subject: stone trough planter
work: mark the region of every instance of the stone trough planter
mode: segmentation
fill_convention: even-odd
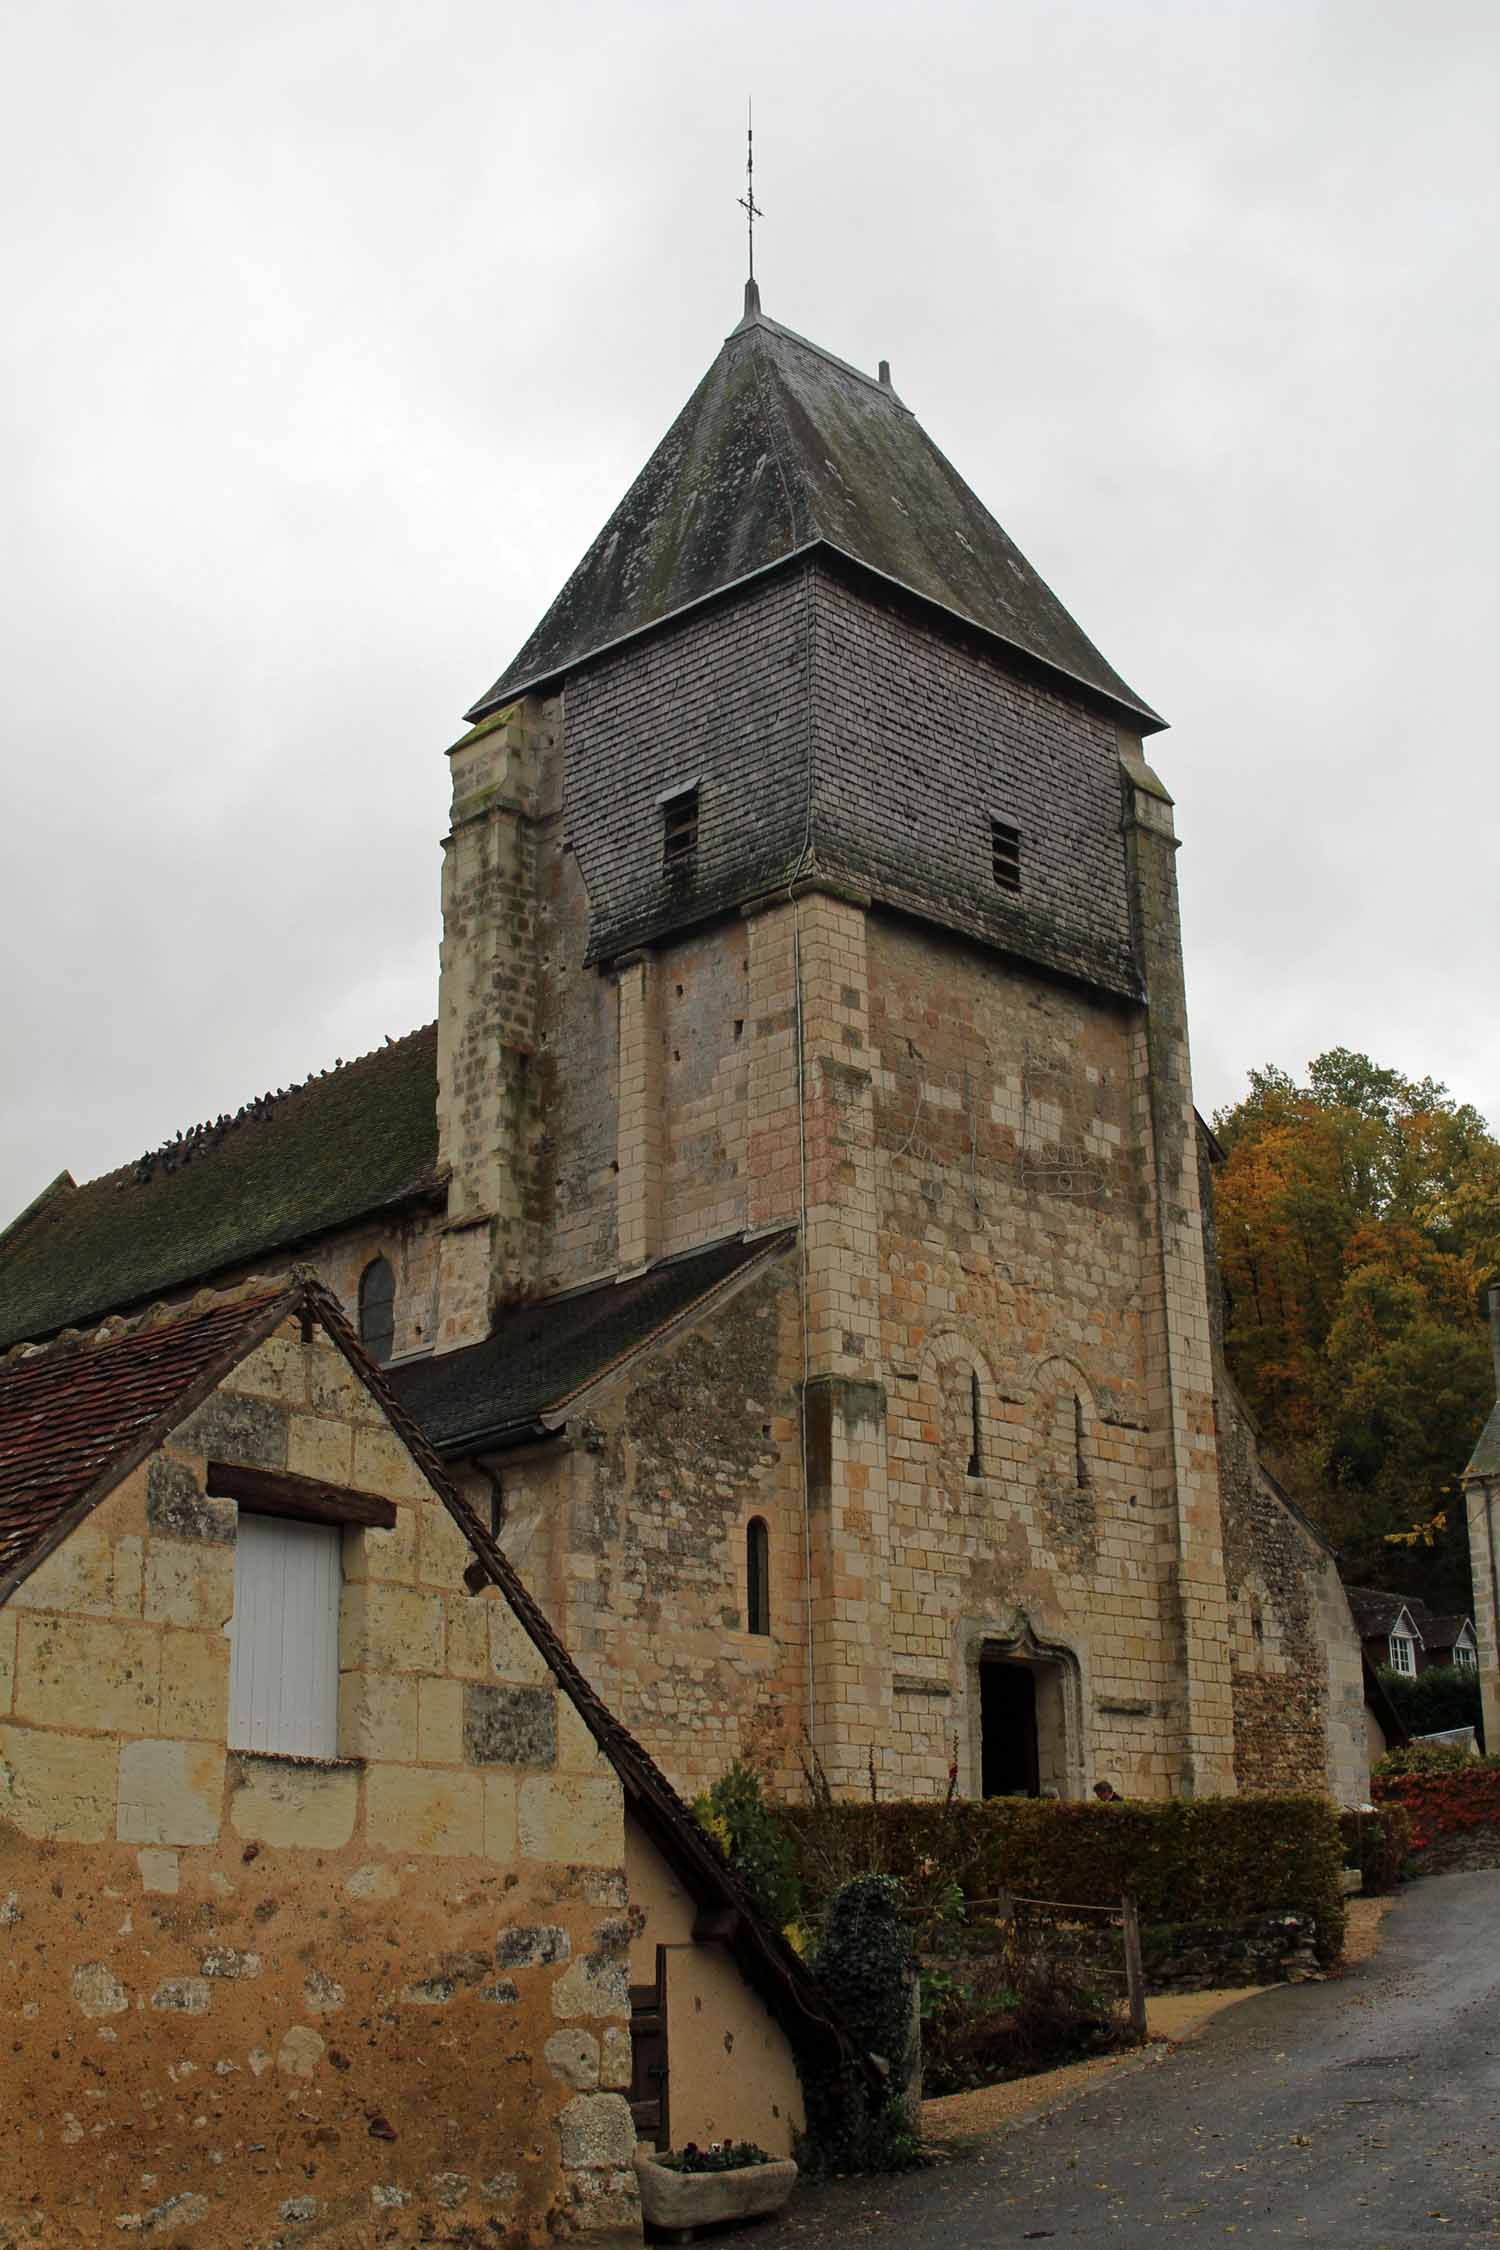
[[[657,2161],[649,2150],[636,2149],[635,2164],[644,2219],[655,2235],[671,2242],[690,2242],[698,2229],[765,2216],[779,2210],[789,2196],[798,2176],[798,2164],[789,2159],[717,2172],[682,2173]]]

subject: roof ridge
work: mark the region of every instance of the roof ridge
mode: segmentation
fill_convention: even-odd
[[[761,312],[757,312],[745,317],[725,339],[726,346],[737,337],[762,329],[796,345],[872,389],[878,396],[912,419],[917,419],[912,411],[891,387],[818,343]]]
[[[278,1104],[309,1093],[315,1086],[354,1071],[436,1030],[435,1019],[396,1037],[388,1035],[382,1045],[348,1059],[338,1058],[333,1064],[287,1086],[247,1098],[234,1113],[221,1112],[217,1118],[200,1121],[139,1156],[74,1186],[76,1191],[102,1186],[113,1180],[144,1182],[162,1158],[184,1151],[178,1161],[185,1162],[203,1151],[201,1143],[217,1146],[227,1132],[245,1123],[267,1123]],[[70,1176],[63,1174],[13,1222],[10,1232],[49,1201],[61,1180]],[[176,1162],[163,1168],[176,1170]]]

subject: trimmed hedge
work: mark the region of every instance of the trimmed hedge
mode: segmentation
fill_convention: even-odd
[[[1339,1816],[1346,1866],[1360,1870],[1363,1895],[1376,1895],[1394,1890],[1411,1849],[1411,1825],[1404,1807],[1393,1802],[1371,1812],[1347,1811]]]
[[[1456,1769],[1377,1776],[1372,1785],[1379,1806],[1402,1808],[1410,1821],[1410,1848],[1418,1853],[1440,1839],[1488,1826],[1500,1826],[1500,1759],[1469,1759]]]
[[[1316,1922],[1319,1959],[1331,1963],[1342,1951],[1345,1917],[1340,1881],[1344,1853],[1336,1810],[1323,1798],[1287,1795],[1184,1800],[1069,1803],[1012,1798],[781,1807],[780,1816],[796,1843],[799,1872],[809,1902],[819,1908],[839,1878],[858,1867],[897,1875],[917,1904],[955,1883],[969,1900],[990,1899],[1003,1890],[1070,1903],[1112,1905],[1126,1892],[1135,1898],[1143,1922],[1244,1921],[1276,1911],[1306,1914]]]

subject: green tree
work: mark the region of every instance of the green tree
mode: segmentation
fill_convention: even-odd
[[[1479,1113],[1430,1079],[1412,1080],[1347,1049],[1333,1049],[1310,1064],[1305,1086],[1274,1066],[1251,1074],[1248,1096],[1214,1121],[1229,1156],[1216,1187],[1221,1270],[1226,1290],[1226,1346],[1232,1369],[1255,1412],[1276,1472],[1341,1550],[1346,1579],[1419,1591],[1441,1609],[1470,1606],[1466,1542],[1454,1486],[1488,1410],[1493,1385],[1478,1304],[1480,1285],[1500,1264],[1500,1147]],[[1430,1544],[1390,1545],[1390,1534],[1445,1517]]]

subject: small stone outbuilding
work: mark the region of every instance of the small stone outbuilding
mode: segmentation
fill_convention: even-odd
[[[748,2069],[708,2071],[680,2033],[679,2137],[712,2129],[786,2147],[802,2119],[793,2049],[842,2039],[794,1955],[763,1925],[661,1775],[588,1687],[319,1284],[302,1278],[244,1288],[13,1352],[0,1364],[0,2022],[7,2097],[0,2115],[0,2241],[373,2242],[640,2235],[632,2160],[644,2088],[632,2084],[631,1985],[660,1986],[669,2053],[684,2000]]]

